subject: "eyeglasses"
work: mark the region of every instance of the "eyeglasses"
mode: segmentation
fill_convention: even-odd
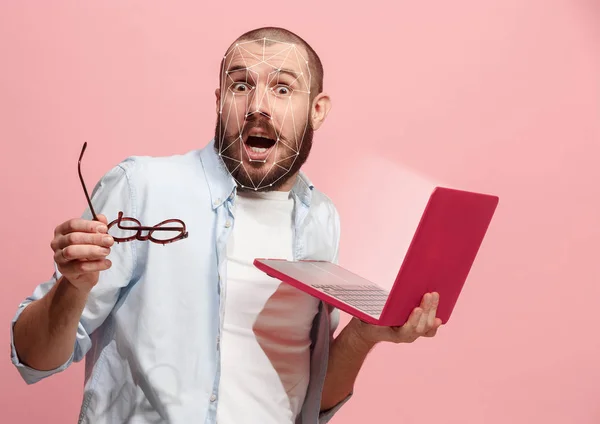
[[[149,241],[164,245],[187,238],[188,234],[185,224],[182,220],[176,219],[169,219],[161,222],[152,227],[144,226],[136,219],[131,217],[124,217],[122,210],[118,215],[117,219],[108,224],[108,230],[115,226],[126,233],[124,237],[117,237],[111,234],[116,243],[134,241],[132,240],[145,241]],[[78,169],[79,177],[94,221],[99,221],[94,209],[84,181],[81,172],[81,161],[87,146],[87,141],[83,144],[78,163]],[[130,226],[123,226],[121,222],[131,222],[135,224]],[[179,224],[179,226],[164,226],[171,223]],[[148,232],[144,236],[143,232]]]

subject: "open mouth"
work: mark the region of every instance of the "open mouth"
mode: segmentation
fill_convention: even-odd
[[[248,135],[245,140],[244,145],[247,153],[251,160],[265,161],[271,150],[276,144],[276,140],[272,138],[267,134],[260,133],[262,134],[256,134]]]

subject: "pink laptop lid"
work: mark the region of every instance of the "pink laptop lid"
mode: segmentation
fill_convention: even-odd
[[[274,259],[255,259],[255,266],[267,273],[366,321],[386,326],[398,326],[406,322],[412,310],[420,304],[423,294],[436,291],[441,295],[437,315],[444,324],[448,322],[488,228],[498,203],[497,196],[436,187],[431,194],[419,221],[382,313],[378,318],[369,317],[357,310],[350,309],[312,285],[374,285],[384,288],[390,285],[367,280],[339,266],[325,262],[302,261],[296,262]],[[380,267],[394,267],[393,263],[381,263]],[[366,247],[366,254],[374,250]]]
[[[405,322],[414,308],[419,304],[424,293],[436,291],[441,295],[437,315],[443,323],[447,323],[458,299],[491,221],[499,200],[497,196],[438,187],[432,193],[404,259],[385,307],[380,319],[382,325],[395,325],[399,322]]]

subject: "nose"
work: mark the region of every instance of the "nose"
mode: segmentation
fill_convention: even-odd
[[[257,84],[255,90],[251,93],[248,105],[248,109],[246,113],[246,118],[247,118],[255,114],[259,114],[271,120],[271,115],[269,106],[269,102],[267,98],[268,95],[267,90],[269,89],[262,84]]]

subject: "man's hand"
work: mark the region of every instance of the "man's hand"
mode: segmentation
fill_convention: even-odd
[[[108,233],[106,216],[97,215],[101,222],[81,219],[72,219],[65,222],[56,227],[51,247],[54,252],[54,259],[60,272],[67,281],[77,288],[88,292],[98,282],[99,272],[108,269],[112,264],[106,257],[110,252],[110,248],[115,241]]]
[[[436,315],[439,302],[439,293],[426,293],[423,297],[420,306],[415,308],[404,325],[400,327],[384,327],[365,323],[356,318],[353,319],[351,324],[357,335],[366,345],[373,345],[381,342],[404,343],[411,343],[420,337],[431,337],[435,336],[442,322]]]
[[[37,370],[52,370],[65,363],[72,354],[80,318],[91,290],[98,282],[100,272],[109,268],[113,264],[106,258],[115,240],[107,233],[107,219],[102,215],[98,215],[99,221],[86,220],[77,218],[69,220],[56,227],[51,245],[57,267],[62,276],[43,297],[30,303],[22,312],[14,327],[14,341],[16,350],[21,362]]]
[[[355,380],[368,354],[378,342],[410,343],[421,337],[433,337],[442,323],[436,316],[439,299],[439,293],[428,293],[423,296],[420,306],[415,308],[404,325],[400,327],[386,327],[368,324],[356,318],[352,318],[349,324],[344,328],[333,342],[331,347],[326,378],[321,401],[321,411],[328,410],[338,404],[353,391]]]

